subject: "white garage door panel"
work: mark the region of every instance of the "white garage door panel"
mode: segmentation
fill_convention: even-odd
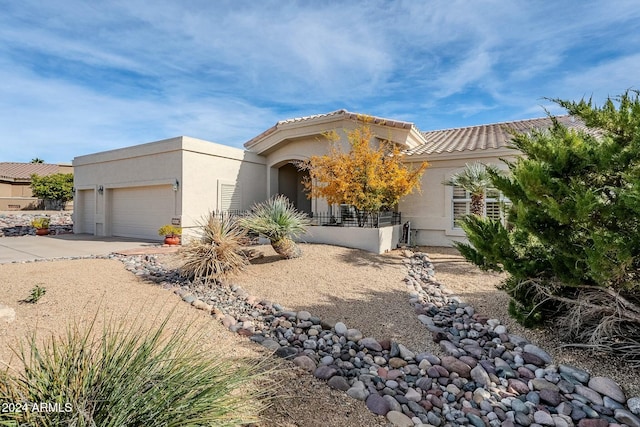
[[[170,185],[164,186],[155,186],[113,189],[111,200],[111,234],[115,236],[140,238],[157,240],[161,238],[156,232],[162,225],[170,223],[175,211],[175,193]]]
[[[95,234],[95,220],[94,222],[95,214],[95,194],[94,190],[79,190],[77,199],[74,203],[78,202],[78,206],[76,209],[78,212],[78,220],[80,228],[80,233],[86,233]]]

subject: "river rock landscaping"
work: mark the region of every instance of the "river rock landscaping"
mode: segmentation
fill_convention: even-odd
[[[258,298],[236,285],[209,285],[187,281],[155,255],[126,256],[114,254],[107,257],[120,260],[135,275],[176,293],[187,303],[212,315],[228,329],[265,347],[354,399],[363,401],[372,413],[385,417],[389,424],[396,426],[573,426],[640,426],[640,397],[626,396],[622,387],[609,378],[591,375],[579,367],[554,363],[548,352],[523,338],[510,333],[500,320],[478,313],[436,280],[436,273],[428,254],[406,250],[402,261],[406,269],[405,281],[409,303],[420,321],[439,345],[445,355],[440,357],[428,352],[414,352],[401,343],[393,340],[377,340],[342,322],[329,323],[305,310],[293,311],[274,302]],[[34,217],[43,214],[13,213],[9,215],[0,214],[0,237],[33,234],[33,228],[28,225]],[[71,213],[49,213],[54,233],[72,232]]]
[[[36,229],[31,226],[31,221],[36,218],[45,216],[50,218],[50,234],[54,235],[61,234],[68,234],[73,232],[73,227],[72,212],[66,211],[60,211],[62,212],[32,213],[21,212],[17,213],[0,213],[0,237],[13,237],[27,235],[36,235]]]
[[[421,323],[428,329],[445,354],[442,358],[427,352],[415,353],[401,343],[390,340],[377,340],[342,322],[328,323],[306,311],[291,311],[275,302],[259,299],[238,286],[211,286],[184,281],[176,271],[165,267],[155,255],[123,256],[113,254],[133,273],[173,291],[194,307],[209,312],[227,328],[273,351],[277,356],[288,359],[317,378],[327,381],[328,386],[343,391],[352,398],[364,401],[371,412],[385,417],[394,426],[430,425],[435,426],[608,426],[640,426],[640,397],[627,397],[622,388],[609,378],[593,376],[578,367],[553,363],[552,357],[543,349],[512,333],[501,322],[478,313],[436,281],[433,265],[426,253],[404,251],[405,279],[409,301]]]

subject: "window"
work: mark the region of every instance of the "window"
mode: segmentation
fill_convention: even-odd
[[[484,200],[483,215],[490,218],[503,221],[505,220],[504,214],[509,201],[501,195],[499,191],[495,189],[487,189]],[[459,229],[458,221],[466,215],[471,214],[471,197],[469,192],[458,186],[453,186],[452,206],[453,220],[452,228]]]
[[[219,204],[221,212],[226,212],[240,210],[242,209],[241,193],[236,183],[225,183],[219,182]]]

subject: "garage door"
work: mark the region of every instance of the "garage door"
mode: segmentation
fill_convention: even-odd
[[[170,185],[154,186],[113,189],[111,196],[111,235],[116,236],[160,240],[157,231],[162,225],[170,223],[175,214],[175,193]]]
[[[94,190],[78,190],[76,199],[74,201],[74,209],[76,216],[75,221],[77,221],[79,229],[77,232],[95,234],[95,194]]]

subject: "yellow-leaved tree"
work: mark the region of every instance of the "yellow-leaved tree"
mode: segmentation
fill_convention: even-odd
[[[370,213],[393,208],[403,196],[407,195],[415,190],[419,190],[421,177],[427,166],[427,162],[422,162],[416,167],[412,167],[404,162],[405,157],[398,145],[388,141],[380,141],[378,145],[372,144],[373,133],[365,116],[363,124],[346,133],[351,150],[344,153],[338,132],[332,131],[324,135],[330,142],[329,154],[320,156],[313,156],[300,164],[300,168],[309,172],[309,179],[303,181],[309,197],[321,197],[326,199],[329,204],[348,204],[355,208],[359,221],[359,225],[363,225],[362,219]]]

